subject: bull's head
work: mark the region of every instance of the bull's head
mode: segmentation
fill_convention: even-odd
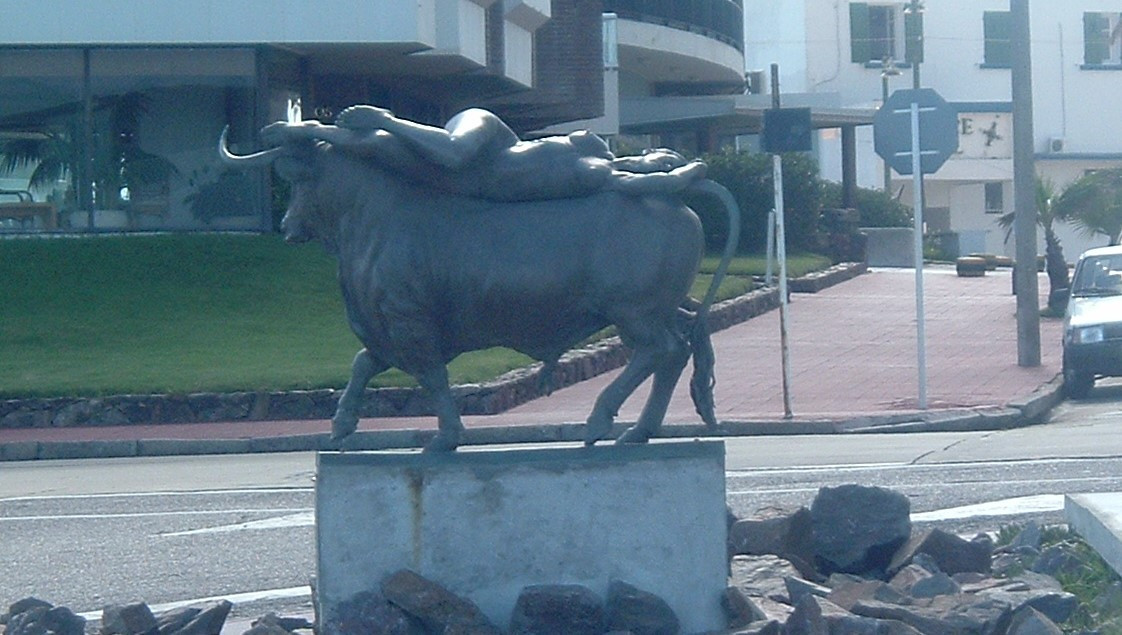
[[[220,160],[226,165],[241,169],[273,165],[280,176],[291,183],[292,188],[288,208],[281,222],[281,228],[287,242],[304,242],[317,238],[326,238],[319,229],[318,214],[314,204],[315,154],[316,141],[285,134],[288,124],[274,123],[262,130],[262,137],[276,145],[265,150],[246,155],[236,155],[230,152],[227,145],[228,127],[224,129],[220,137],[219,150]]]

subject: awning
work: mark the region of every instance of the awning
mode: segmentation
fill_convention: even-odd
[[[661,132],[692,130],[704,127],[736,134],[755,134],[760,132],[765,111],[771,108],[771,97],[767,95],[717,95],[713,96],[649,97],[621,98],[620,131],[629,134],[652,134]],[[782,107],[810,107],[812,124],[816,129],[871,125],[875,108],[847,108],[837,105],[840,100],[837,94],[794,93],[782,95]]]

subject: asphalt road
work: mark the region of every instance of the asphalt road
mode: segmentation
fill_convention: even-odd
[[[30,595],[95,615],[104,604],[143,600],[156,607],[217,596],[234,596],[240,615],[259,615],[268,609],[289,613],[311,613],[306,587],[314,570],[314,454],[298,453],[7,463],[0,470],[0,605]],[[1043,522],[1061,522],[1062,493],[1122,491],[1122,417],[1118,412],[1122,383],[1098,387],[1087,402],[1061,404],[1048,425],[998,432],[728,438],[728,502],[736,515],[746,516],[763,507],[809,505],[819,487],[851,483],[889,487],[910,497],[914,522],[931,522],[966,535],[1033,518]]]

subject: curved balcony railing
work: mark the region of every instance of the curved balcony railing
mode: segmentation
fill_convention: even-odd
[[[744,49],[742,0],[603,0],[604,11],[616,13],[621,18],[653,23],[699,33],[730,45],[742,53]]]

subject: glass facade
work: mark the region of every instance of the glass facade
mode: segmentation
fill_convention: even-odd
[[[232,142],[252,140],[256,126],[257,65],[255,50],[231,48],[70,48],[64,49],[0,50],[0,170],[0,231],[36,231],[56,229],[68,231],[130,230],[259,229],[268,227],[263,175],[224,171],[217,165],[215,146],[223,126],[230,126]]]

